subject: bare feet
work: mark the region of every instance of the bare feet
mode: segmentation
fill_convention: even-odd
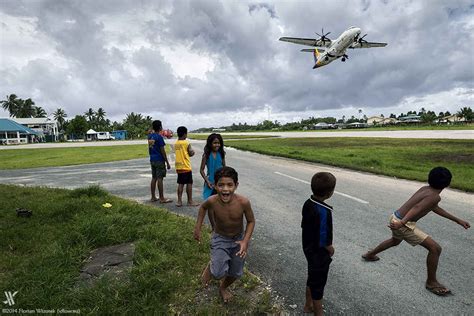
[[[208,286],[211,279],[210,266],[210,262],[209,262],[203,271],[201,275],[201,281],[203,286],[206,287]]]
[[[158,200],[158,198],[154,197],[152,197],[150,201],[153,202],[159,201]]]
[[[381,259],[379,257],[375,255],[371,255],[369,253],[371,252],[369,252],[367,253],[363,255],[362,254],[362,258],[366,261],[377,261]]]
[[[446,287],[438,282],[435,282],[431,283],[426,283],[425,288],[426,286],[426,289],[436,295],[441,296],[447,296],[445,295],[451,294],[451,290],[450,290]]]
[[[223,288],[222,285],[219,288],[219,292],[222,298],[224,303],[228,303],[232,298],[233,296],[229,290],[227,289],[229,288]]]
[[[188,201],[187,206],[198,206],[201,204],[193,201],[192,201]]]
[[[314,310],[313,309],[312,303],[310,306],[304,305],[303,310],[304,313],[313,313]]]
[[[178,201],[175,205],[178,207],[182,207],[183,206],[182,202]]]

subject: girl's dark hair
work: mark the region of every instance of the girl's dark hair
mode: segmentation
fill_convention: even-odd
[[[218,139],[220,143],[221,146],[220,146],[218,151],[223,159],[225,156],[224,146],[224,142],[222,137],[221,135],[216,133],[213,133],[208,136],[205,147],[204,148],[204,153],[206,157],[206,159],[208,159],[210,154],[212,151],[212,144],[215,139]]]

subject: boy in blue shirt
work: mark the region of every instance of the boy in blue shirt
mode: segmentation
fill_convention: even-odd
[[[166,170],[171,168],[169,163],[167,157],[165,149],[165,143],[163,137],[159,133],[162,129],[162,124],[160,120],[156,120],[152,122],[152,127],[155,132],[148,135],[148,140],[150,161],[152,174],[151,187],[151,201],[154,202],[159,200],[162,203],[169,203],[173,200],[164,197],[163,182],[163,178],[166,177]],[[159,199],[156,196],[156,186],[158,186],[159,195]]]
[[[331,173],[325,172],[319,172],[312,177],[311,184],[312,196],[304,203],[302,211],[302,232],[303,250],[308,263],[308,276],[306,286],[306,300],[304,308],[304,313],[309,313],[314,312],[314,315],[323,315],[322,301],[324,290],[327,280],[329,268],[334,252],[334,248],[332,244],[333,237],[332,214],[332,207],[323,202],[333,195],[336,183],[336,178]]]

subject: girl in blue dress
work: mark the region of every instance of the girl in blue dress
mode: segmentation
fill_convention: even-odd
[[[212,133],[214,134],[209,135],[207,139],[202,158],[200,169],[200,173],[204,180],[203,195],[203,199],[206,200],[211,195],[215,194],[214,185],[214,175],[216,170],[224,166],[225,166],[225,156],[224,145],[222,137],[220,134]],[[207,174],[204,172],[207,166]]]

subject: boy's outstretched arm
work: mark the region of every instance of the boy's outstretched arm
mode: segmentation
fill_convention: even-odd
[[[235,242],[239,244],[240,244],[240,251],[235,254],[243,258],[247,255],[248,244],[250,241],[255,225],[255,219],[253,211],[249,200],[246,200],[243,205],[244,209],[244,214],[247,222],[244,236],[243,240]]]
[[[193,234],[194,238],[195,239],[200,242],[201,236],[201,229],[206,213],[208,206],[208,201],[204,201],[206,202],[202,203],[199,209],[198,215],[195,226]]]
[[[437,207],[433,209],[433,212],[456,223],[460,225],[466,229],[470,228],[470,224],[467,222],[454,216],[443,209],[441,207],[437,206]]]

